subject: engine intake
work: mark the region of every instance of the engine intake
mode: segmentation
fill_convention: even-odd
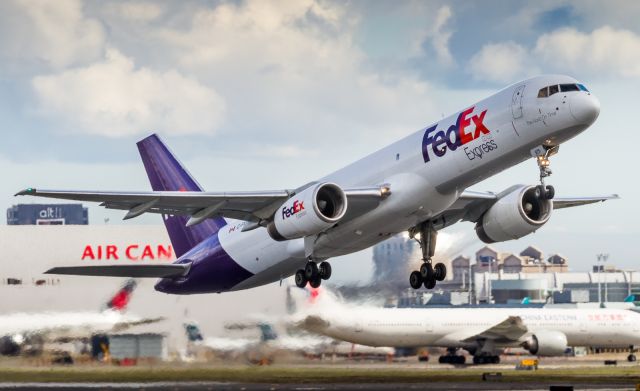
[[[273,220],[267,227],[269,234],[274,240],[283,241],[317,234],[331,227],[344,217],[347,209],[347,198],[343,190],[337,185],[333,183],[322,183],[306,189],[287,200],[276,212]]]
[[[549,330],[540,330],[530,337],[523,345],[524,348],[534,355],[545,356],[558,356],[564,354],[568,346],[567,338],[565,334],[559,331]]]
[[[484,243],[492,243],[521,238],[535,231],[547,222],[551,215],[553,208],[553,204],[551,200],[543,198],[537,186],[520,186],[502,197],[492,206],[485,213],[478,222],[475,229],[478,236]]]

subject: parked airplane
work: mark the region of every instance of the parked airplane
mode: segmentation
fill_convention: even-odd
[[[0,354],[7,355],[19,354],[23,345],[31,345],[35,341],[41,342],[49,337],[75,336],[80,335],[88,336],[94,333],[102,333],[123,330],[136,325],[155,323],[165,318],[142,318],[124,313],[137,283],[133,280],[128,280],[109,300],[100,311],[90,312],[51,312],[29,313],[16,313],[0,315]]]
[[[522,347],[535,355],[546,356],[563,355],[569,346],[588,346],[606,348],[630,348],[629,361],[636,361],[634,346],[640,345],[640,314],[631,310],[598,308],[580,309],[526,308],[377,308],[363,306],[347,308],[334,302],[329,306],[320,306],[298,315],[294,322],[305,330],[349,342],[373,346],[418,347],[448,347],[449,354],[440,358],[441,363],[463,364],[466,357],[455,355],[457,349],[462,348],[473,354],[475,364],[499,363],[499,350],[511,347]]]
[[[266,360],[271,363],[274,356],[280,353],[294,353],[315,356],[326,354],[345,356],[362,355],[386,358],[394,355],[394,349],[389,347],[374,347],[343,342],[326,337],[308,334],[300,331],[295,335],[286,334],[281,335],[276,332],[272,324],[265,322],[245,322],[230,324],[225,328],[239,330],[257,328],[260,332],[260,338],[243,338],[203,337],[198,326],[191,322],[184,325],[190,344],[197,346],[204,346],[221,355],[231,355],[246,354],[250,361],[259,362]]]
[[[102,203],[106,208],[128,210],[125,219],[148,213],[161,213],[178,258],[174,264],[152,265],[116,265],[56,267],[47,273],[106,276],[161,277],[155,288],[160,291],[175,294],[194,294],[246,289],[280,280],[294,274],[297,286],[318,286],[332,275],[327,259],[365,249],[397,233],[407,231],[421,243],[423,263],[419,270],[410,274],[410,286],[432,288],[447,275],[443,263],[431,264],[438,230],[460,221],[475,222],[477,235],[487,243],[517,239],[537,230],[549,220],[553,210],[608,200],[618,196],[556,198],[554,188],[545,184],[544,179],[550,175],[549,158],[558,152],[559,146],[588,128],[599,115],[600,105],[595,96],[573,78],[560,75],[545,75],[518,82],[497,93],[325,177],[294,189],[273,191],[227,192],[204,192],[155,134],[137,143],[153,192],[73,191],[26,189],[16,194]],[[540,185],[515,185],[499,193],[471,191],[467,188],[531,157],[538,163]]]

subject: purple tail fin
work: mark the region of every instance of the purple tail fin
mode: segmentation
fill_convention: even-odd
[[[153,190],[158,191],[191,191],[198,192],[203,190],[155,133],[136,143]],[[186,227],[187,218],[183,216],[173,216],[163,215],[164,222],[177,257],[181,256],[203,240],[215,233],[227,223],[220,217],[208,219],[201,223],[190,227]]]

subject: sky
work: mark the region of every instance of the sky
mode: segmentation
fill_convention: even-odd
[[[640,1],[548,1],[526,2],[498,1],[274,1],[152,1],[7,0],[0,3],[0,200],[5,207],[20,202],[43,202],[12,197],[16,191],[28,187],[109,190],[147,190],[149,186],[134,143],[154,131],[160,134],[203,186],[209,191],[295,188],[339,168],[519,80],[541,73],[563,73],[580,79],[601,100],[601,116],[590,129],[560,148],[560,153],[552,158],[552,182],[559,196],[620,194],[621,200],[556,212],[547,225],[531,236],[494,246],[504,251],[519,251],[534,243],[549,255],[558,252],[568,257],[572,270],[587,270],[595,261],[597,253],[611,253],[610,262],[622,268],[637,268],[638,218],[640,189],[635,177],[640,141],[637,130],[637,107],[640,72]],[[500,191],[515,183],[537,183],[537,167],[532,159],[476,186],[472,189]],[[334,275],[370,276],[370,250],[334,261]],[[467,222],[447,229],[465,254],[471,254],[482,245]],[[91,224],[120,224],[122,211],[106,211],[91,205]],[[156,224],[159,216],[142,216],[126,224]]]

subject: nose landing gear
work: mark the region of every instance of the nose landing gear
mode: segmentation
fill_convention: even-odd
[[[540,181],[538,188],[539,195],[541,199],[546,199],[550,200],[554,198],[555,194],[555,190],[553,186],[549,185],[545,185],[545,178],[551,175],[552,173],[551,169],[549,168],[550,164],[549,158],[558,153],[559,149],[558,145],[551,147],[542,145],[531,150],[531,154],[536,160],[539,169]]]
[[[296,286],[303,288],[308,284],[313,288],[318,288],[321,284],[321,280],[327,280],[331,277],[332,271],[330,263],[323,261],[318,265],[312,258],[306,264],[304,269],[299,269],[295,274],[295,280]]]
[[[415,239],[419,242],[421,248],[423,263],[418,271],[413,271],[410,275],[409,281],[412,288],[419,289],[423,283],[426,289],[433,289],[438,281],[443,281],[446,277],[446,266],[442,263],[432,264],[432,257],[434,256],[437,237],[437,231],[435,230],[431,221],[426,221],[409,230],[409,234],[411,238],[415,238],[419,233],[419,239]]]

